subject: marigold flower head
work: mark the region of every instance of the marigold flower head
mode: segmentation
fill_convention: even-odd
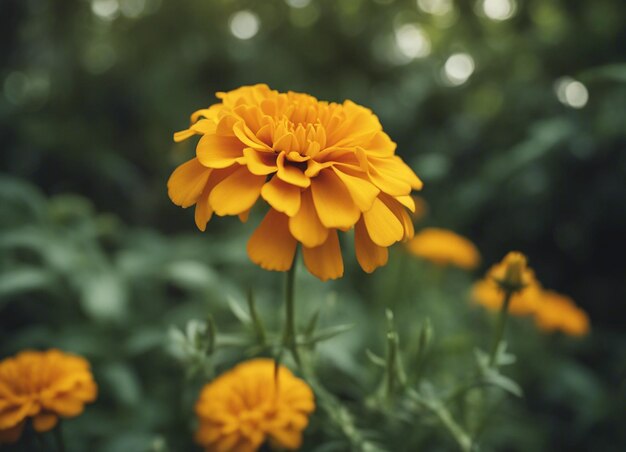
[[[273,447],[291,450],[298,449],[302,441],[302,432],[308,424],[308,417],[315,409],[313,392],[304,381],[296,377],[284,366],[279,366],[276,373],[275,361],[269,359],[255,359],[240,364],[205,386],[196,405],[196,412],[199,418],[199,428],[196,434],[196,441],[209,452],[228,451],[248,452],[257,451],[266,441]]]
[[[584,336],[590,331],[589,320],[587,314],[575,304],[571,298],[553,291],[544,291],[540,300],[534,313],[535,322],[539,329],[547,332],[560,331],[566,334],[574,336]]]
[[[501,310],[504,297],[503,292],[496,282],[489,278],[485,278],[476,282],[472,287],[471,294],[472,301],[490,310],[497,311]],[[519,292],[512,294],[508,310],[511,315],[525,316],[534,313],[537,305],[540,301],[542,296],[541,287],[537,284],[531,284]]]
[[[542,295],[542,289],[533,272],[527,265],[527,258],[520,252],[509,252],[502,261],[494,265],[489,269],[485,278],[475,283],[472,289],[472,300],[486,308],[499,311],[502,306],[505,291],[513,289],[508,311],[514,315],[528,315],[533,313]]]
[[[407,210],[415,210],[411,190],[422,188],[422,183],[410,168],[395,153],[396,145],[383,130],[378,118],[368,109],[349,101],[340,104],[320,101],[310,95],[292,92],[280,93],[264,85],[254,85],[216,94],[221,102],[193,113],[189,129],[176,133],[173,139],[180,141],[200,134],[195,157],[177,168],[168,181],[168,193],[174,203],[183,207],[194,206],[197,227],[203,231],[214,213],[219,216],[238,215],[245,222],[250,210],[261,197],[271,208],[249,240],[247,248],[250,259],[266,270],[286,271],[291,267],[298,243],[302,244],[304,261],[310,272],[323,280],[342,277],[343,263],[337,231],[355,230],[356,257],[362,268],[369,273],[387,262],[387,246],[413,236],[413,225]]]
[[[417,256],[431,261],[439,265],[452,265],[469,270],[474,268],[479,264],[480,258],[480,253],[474,244],[467,239],[449,230],[436,228],[425,228],[418,233],[407,243],[407,247],[410,252]]]
[[[13,442],[18,440],[28,418],[32,418],[33,426],[37,432],[44,432],[53,428],[61,417],[75,417],[82,413],[85,404],[94,401],[97,395],[97,388],[90,370],[89,364],[84,358],[54,350],[46,351],[24,351],[0,362],[0,442]]]

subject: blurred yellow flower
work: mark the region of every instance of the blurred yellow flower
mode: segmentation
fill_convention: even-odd
[[[471,297],[473,301],[491,310],[500,311],[504,297],[504,290],[511,287],[515,288],[508,308],[510,313],[514,315],[528,315],[533,313],[542,295],[542,289],[539,283],[535,278],[534,273],[527,265],[527,258],[520,252],[509,252],[502,261],[492,266],[487,273],[486,277],[473,285]]]
[[[574,301],[570,298],[566,296],[553,291],[544,291],[535,311],[535,322],[540,329],[547,332],[558,331],[574,336],[582,336],[587,334],[590,329],[588,317],[584,311],[575,305]]]
[[[418,233],[407,243],[407,247],[410,252],[417,256],[443,266],[451,265],[470,270],[474,268],[479,264],[480,258],[479,252],[474,244],[467,239],[449,230],[434,228],[425,228]]]
[[[396,145],[383,130],[378,118],[368,109],[348,101],[341,104],[319,101],[310,95],[292,92],[280,93],[264,85],[254,85],[216,94],[222,102],[192,114],[190,128],[175,134],[174,139],[179,142],[195,135],[201,135],[196,148],[196,157],[177,168],[168,181],[169,196],[175,204],[185,207],[195,205],[195,220],[199,229],[204,230],[213,213],[219,216],[236,215],[245,221],[250,210],[261,196],[270,206],[270,210],[249,240],[247,248],[250,259],[266,270],[286,271],[291,267],[298,243],[302,244],[304,261],[309,271],[322,280],[340,278],[343,274],[343,262],[337,231],[346,231],[355,227],[356,259],[367,273],[387,262],[387,247],[413,235],[413,225],[407,209],[413,211],[415,206],[410,191],[422,188],[422,182],[395,152]]]
[[[32,418],[33,428],[38,432],[45,432],[55,427],[60,417],[73,417],[81,414],[86,403],[94,401],[97,395],[97,388],[90,370],[89,363],[81,357],[64,353],[55,349],[43,352],[35,351],[24,351],[0,362],[0,442],[14,442],[18,440],[28,418]]]
[[[276,372],[274,360],[268,359],[255,359],[240,364],[204,387],[196,405],[196,412],[199,418],[199,428],[196,434],[196,441],[209,452],[227,451],[250,452],[258,450],[266,441],[274,448],[294,450],[301,446],[302,434],[308,423],[308,417],[315,409],[314,395],[309,386],[302,380],[296,377],[284,366],[280,366]]]
[[[474,283],[471,292],[471,297],[474,302],[494,311],[501,311],[503,300],[503,292],[496,282],[489,278],[486,278]],[[533,284],[524,288],[518,293],[513,294],[508,309],[509,313],[522,316],[531,314],[535,311],[536,307],[542,296],[541,287],[537,284]]]

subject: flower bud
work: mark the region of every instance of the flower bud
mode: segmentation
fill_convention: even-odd
[[[494,278],[503,291],[514,293],[519,292],[529,284],[530,280],[530,271],[527,267],[527,260],[526,256],[519,252],[509,252],[502,261],[502,265],[504,268],[504,274]]]

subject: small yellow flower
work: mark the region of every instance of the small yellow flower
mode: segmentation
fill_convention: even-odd
[[[496,282],[490,278],[485,278],[474,283],[471,292],[471,297],[474,302],[490,310],[497,311],[501,311],[503,300],[503,292]],[[530,284],[519,292],[512,295],[510,303],[508,308],[508,312],[513,315],[523,316],[533,314],[542,295],[541,288],[538,284]]]
[[[199,428],[196,434],[196,440],[208,452],[232,451],[241,452],[252,452],[257,450],[267,441],[271,447],[294,450],[301,446],[302,434],[308,423],[308,417],[315,409],[313,392],[304,381],[294,376],[286,367],[280,366],[275,373],[275,362],[270,359],[255,359],[240,364],[204,387],[196,405],[196,412],[199,418]]]
[[[57,423],[60,417],[75,417],[82,413],[85,404],[94,401],[97,395],[97,388],[90,370],[89,363],[81,357],[64,353],[55,349],[43,352],[35,351],[24,351],[0,362],[0,442],[14,442],[18,440],[28,418],[32,418],[34,429],[38,432],[50,431]]]
[[[367,273],[388,262],[388,246],[413,236],[413,224],[407,211],[416,209],[410,191],[422,188],[422,182],[395,152],[396,145],[383,130],[378,118],[368,109],[349,101],[339,104],[320,101],[310,95],[292,92],[280,93],[264,85],[256,85],[216,94],[221,102],[192,114],[190,128],[174,134],[177,142],[200,134],[195,157],[177,168],[168,180],[168,193],[174,203],[183,207],[195,206],[196,225],[203,231],[214,213],[220,216],[237,215],[245,222],[251,209],[261,197],[271,208],[248,242],[247,251],[251,260],[266,270],[286,271],[291,268],[297,245],[302,244],[304,262],[309,271],[322,280],[340,278],[345,270],[337,232],[355,229],[356,260]]]
[[[533,270],[527,267],[527,258],[520,252],[509,252],[502,261],[490,268],[485,278],[475,283],[472,289],[472,297],[473,301],[489,309],[499,311],[502,307],[505,291],[513,289],[513,293],[509,307],[509,312],[514,315],[528,315],[533,313],[542,295],[542,288],[535,278]]]
[[[587,334],[590,329],[588,316],[583,310],[576,306],[573,300],[566,296],[553,291],[544,291],[535,311],[535,322],[539,329],[547,332],[558,331],[574,336],[583,336]]]
[[[480,255],[478,250],[472,242],[465,238],[451,231],[437,228],[425,228],[418,233],[407,243],[407,247],[410,252],[417,256],[443,266],[451,265],[470,270],[476,267],[480,261]]]

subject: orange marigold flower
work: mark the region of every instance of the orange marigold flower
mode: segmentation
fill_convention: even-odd
[[[302,432],[308,424],[308,417],[315,409],[313,392],[304,381],[296,377],[284,366],[279,366],[276,373],[275,362],[270,359],[255,359],[240,364],[204,387],[196,405],[196,412],[199,418],[199,428],[196,434],[196,441],[209,452],[227,451],[248,452],[256,451],[267,441],[272,447],[291,450],[299,449],[302,442]]]
[[[57,424],[59,417],[75,417],[82,413],[85,404],[94,401],[97,395],[97,388],[90,370],[89,364],[84,358],[54,350],[46,351],[24,351],[0,362],[0,442],[13,442],[18,440],[28,418],[32,418],[33,426],[38,433],[50,430]]]
[[[476,282],[472,287],[471,293],[471,297],[474,302],[494,311],[501,311],[503,300],[503,292],[495,281],[487,278]],[[528,286],[518,293],[513,294],[509,306],[508,311],[513,315],[523,316],[533,314],[541,297],[541,289],[539,285],[535,284]]]
[[[195,205],[195,220],[199,229],[203,231],[214,212],[217,216],[236,215],[244,222],[250,210],[260,197],[270,205],[269,211],[249,240],[247,248],[250,259],[266,270],[286,271],[291,267],[298,243],[302,243],[304,262],[310,272],[322,280],[339,278],[343,275],[343,262],[337,231],[355,230],[356,257],[362,268],[369,273],[387,262],[387,247],[413,235],[413,225],[407,210],[415,210],[411,190],[422,188],[422,183],[410,168],[395,153],[396,144],[385,134],[379,121],[372,111],[347,100],[341,104],[320,101],[309,95],[295,92],[279,93],[264,85],[254,85],[216,94],[222,102],[192,114],[190,128],[176,133],[174,139],[178,142],[200,134],[195,157],[177,168],[168,181],[169,196],[175,204],[185,207]]]
[[[584,311],[577,306],[571,298],[553,291],[544,291],[540,300],[534,313],[535,322],[539,329],[547,332],[558,331],[574,336],[582,336],[587,334],[590,329],[588,317]]]
[[[509,306],[509,312],[514,315],[528,315],[533,313],[542,295],[542,289],[533,272],[526,264],[526,258],[521,252],[509,252],[501,262],[491,267],[487,273],[486,278],[475,283],[472,289],[472,297],[473,301],[489,309],[499,311],[502,306],[505,289],[513,286],[517,288],[513,294]]]
[[[429,260],[439,265],[452,265],[469,270],[474,268],[479,264],[480,258],[479,252],[475,245],[467,239],[449,230],[436,228],[425,228],[413,237],[407,244],[408,250],[413,254],[424,259]]]

